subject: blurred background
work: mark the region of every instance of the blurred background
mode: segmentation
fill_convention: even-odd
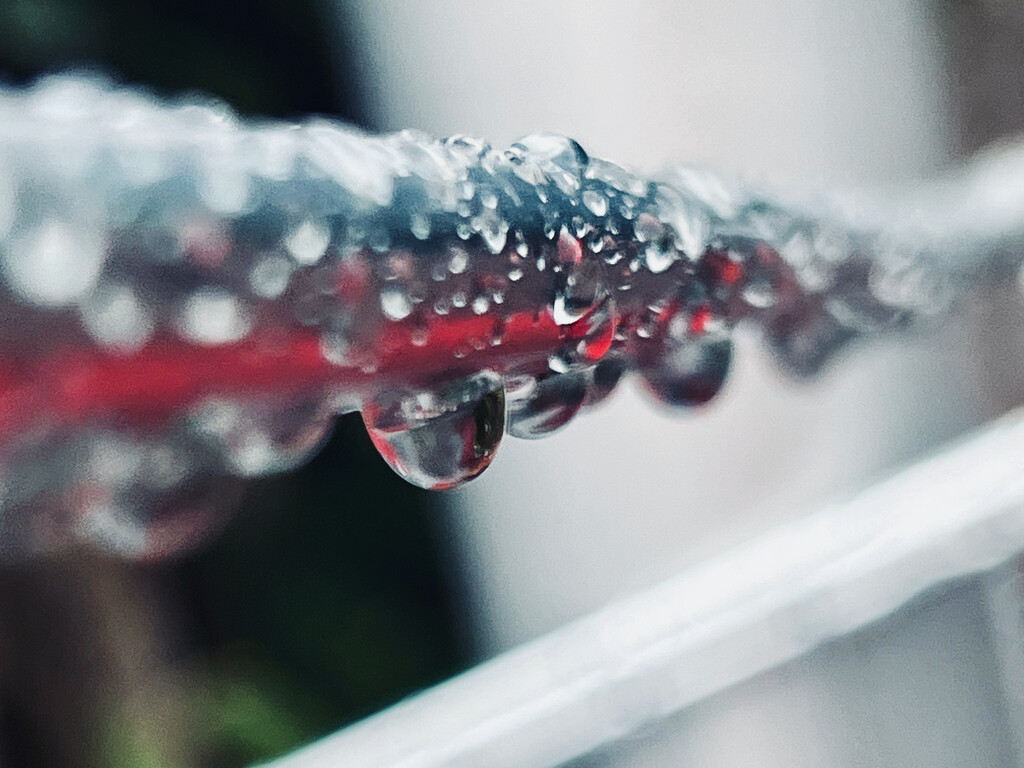
[[[785,380],[749,336],[741,336],[732,381],[710,408],[682,416],[663,413],[627,385],[603,410],[540,443],[508,440],[491,470],[464,490],[429,495],[398,480],[371,449],[358,416],[341,418],[330,443],[303,470],[250,484],[232,525],[198,551],[171,562],[140,566],[88,552],[0,567],[0,766],[237,766],[268,759],[793,518],[1019,403],[1023,390],[1020,298],[996,292],[936,334],[854,349],[811,384]],[[802,192],[908,184],[1024,127],[1024,4],[994,0],[833,0],[586,2],[211,0],[196,4],[164,0],[0,0],[0,78],[15,85],[67,67],[96,69],[165,94],[199,91],[221,97],[245,115],[292,118],[320,112],[378,131],[412,127],[435,134],[472,133],[502,144],[531,131],[554,130],[576,136],[590,152],[644,172],[683,159]],[[994,643],[987,582],[976,580],[931,594],[897,620],[725,693],[659,729],[580,765],[939,766],[1020,765],[998,643]]]

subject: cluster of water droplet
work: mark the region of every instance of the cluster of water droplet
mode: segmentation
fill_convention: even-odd
[[[792,368],[811,372],[844,340],[945,308],[952,294],[948,281],[917,253],[890,247],[879,257],[875,241],[794,213],[704,172],[683,168],[647,182],[559,135],[533,134],[504,149],[463,135],[439,141],[411,132],[374,138],[330,122],[245,127],[219,105],[168,105],[96,82],[57,78],[0,98],[0,346],[0,415],[19,410],[0,443],[2,477],[0,540],[48,545],[56,529],[142,555],[170,549],[176,519],[194,522],[213,477],[250,475],[287,468],[315,451],[336,413],[359,409],[380,455],[402,476],[426,488],[451,488],[485,470],[505,432],[524,439],[548,434],[609,395],[625,372],[637,371],[650,394],[670,406],[695,407],[713,398],[726,380],[732,354],[730,330],[739,320],[754,320]]]

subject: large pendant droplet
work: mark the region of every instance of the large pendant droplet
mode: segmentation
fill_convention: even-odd
[[[385,393],[364,405],[362,415],[372,442],[386,462],[403,478],[420,487],[433,490],[453,488],[479,475],[490,465],[504,432],[505,416],[505,397],[500,378],[490,373],[482,373],[439,391]]]
[[[729,338],[721,337],[714,339],[696,339],[666,349],[654,365],[642,371],[642,376],[647,389],[657,400],[670,407],[692,407],[705,404],[716,396],[724,384],[730,367],[732,355],[732,343]]]

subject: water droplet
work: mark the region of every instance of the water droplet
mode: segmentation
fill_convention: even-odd
[[[593,260],[587,260],[567,268],[558,276],[552,314],[557,325],[571,325],[587,315],[608,293],[603,280],[601,265]]]
[[[287,235],[284,242],[285,246],[299,264],[306,265],[315,264],[324,254],[330,242],[330,230],[324,223],[307,220],[299,225]]]
[[[608,202],[606,196],[594,190],[584,190],[582,198],[584,205],[596,216],[603,217],[607,214],[608,208]]]
[[[348,357],[349,347],[349,342],[343,334],[330,332],[324,332],[320,338],[320,351],[325,360],[335,365],[344,365],[352,363]]]
[[[561,374],[565,374],[569,372],[571,368],[570,363],[560,354],[554,354],[548,357],[548,366],[551,371]]]
[[[479,197],[481,204],[484,208],[493,210],[497,208],[498,204],[498,197],[494,190],[489,188],[482,188],[479,193]]]
[[[644,196],[646,187],[643,180],[615,164],[601,159],[592,159],[588,165],[586,173],[586,178],[598,180],[607,184],[618,191],[638,196]]]
[[[233,471],[244,476],[254,476],[292,468],[308,458],[322,443],[333,424],[333,416],[326,401],[313,396],[284,406],[273,401],[244,404],[220,400],[208,401],[195,410],[189,420],[190,430],[201,435],[205,443],[215,447]]]
[[[626,364],[622,359],[612,357],[604,359],[588,371],[589,377],[586,397],[584,401],[584,407],[591,407],[598,404],[604,400],[614,391],[626,370]]]
[[[481,315],[485,314],[490,308],[490,300],[485,296],[478,296],[473,301],[471,307],[474,314]]]
[[[643,243],[655,242],[663,237],[665,233],[665,229],[659,220],[650,214],[644,213],[638,217],[634,226],[634,230],[637,240]]]
[[[136,349],[148,340],[154,328],[154,322],[149,311],[129,286],[105,285],[94,291],[80,309],[83,322],[90,334],[102,345],[116,349],[127,351]]]
[[[467,304],[468,298],[465,292],[461,291],[456,291],[452,296],[451,301],[453,307],[460,308],[464,308]]]
[[[270,299],[279,297],[287,287],[293,271],[293,265],[285,256],[271,253],[258,259],[251,269],[249,276],[249,285],[255,295]]]
[[[404,289],[400,286],[391,284],[393,285],[387,285],[381,290],[380,297],[380,305],[382,310],[387,317],[394,321],[400,321],[406,318],[412,311],[412,304]]]
[[[680,343],[669,342],[654,365],[642,371],[642,377],[649,392],[662,403],[674,407],[691,407],[705,404],[719,392],[726,379],[732,358],[732,341],[726,337],[705,340],[691,339]]]
[[[603,358],[609,350],[614,340],[618,321],[614,302],[610,295],[605,295],[593,308],[590,312],[573,326],[574,330],[581,326],[583,332],[576,344],[576,353],[579,359],[588,362],[594,362]]]
[[[453,275],[463,274],[467,269],[469,265],[469,255],[462,247],[452,247],[452,254],[449,260],[448,269]]]
[[[515,237],[516,241],[515,250],[518,255],[522,258],[527,258],[530,251],[529,245],[526,241],[521,233],[517,231]]]
[[[691,197],[682,195],[679,190],[663,184],[658,186],[657,203],[659,210],[659,217],[673,229],[680,248],[685,256],[692,261],[698,260],[707,248],[711,225],[703,205],[695,202]]]
[[[535,171],[529,167],[532,165],[539,169],[566,195],[575,194],[580,189],[582,176],[587,167],[589,159],[585,151],[576,141],[561,135],[548,133],[537,133],[522,138],[513,145],[512,149],[522,151],[522,164],[513,167],[515,172],[529,182],[536,185],[542,183],[543,175],[538,179]],[[518,169],[524,169],[521,174]]]
[[[451,308],[450,302],[446,297],[441,297],[434,302],[434,311],[437,315],[442,316],[447,315]]]
[[[178,326],[183,335],[190,340],[204,344],[217,344],[237,341],[247,334],[251,327],[251,321],[246,311],[238,300],[225,290],[217,288],[202,288],[191,295],[186,301],[181,311],[178,321]]]
[[[463,162],[468,164],[474,162],[491,147],[488,143],[478,138],[460,134],[456,134],[446,138],[443,142],[444,147]]]
[[[667,270],[676,261],[676,252],[673,248],[653,243],[648,245],[644,252],[644,263],[649,271],[655,274],[659,274]]]
[[[411,342],[414,346],[421,347],[426,346],[428,339],[428,331],[419,327],[412,332],[410,338]]]
[[[379,254],[385,254],[390,248],[390,233],[385,227],[381,226],[374,229],[368,236],[367,243],[372,251]]]
[[[431,226],[429,218],[422,214],[413,214],[410,218],[410,230],[414,237],[419,240],[426,240],[430,237],[431,231]]]
[[[770,282],[766,279],[755,279],[747,283],[744,287],[742,291],[743,300],[750,306],[756,309],[767,309],[773,307],[777,301],[777,297]]]
[[[519,281],[523,276],[523,272],[519,267],[512,269],[508,272],[508,279],[513,282]],[[1021,289],[1024,290],[1024,288]]]
[[[494,210],[488,210],[474,219],[474,227],[480,234],[489,251],[493,254],[498,254],[505,248],[507,238],[508,224]]]
[[[45,306],[63,306],[86,296],[96,283],[104,266],[105,254],[101,228],[97,226],[77,226],[62,220],[49,220],[12,241],[3,259],[4,274],[10,287],[24,299]]]
[[[540,438],[557,430],[566,425],[580,409],[587,394],[588,378],[584,373],[549,375],[539,380],[521,396],[515,397],[510,392],[507,400],[509,434],[519,438],[530,439]]]
[[[417,486],[429,489],[453,488],[477,476],[489,466],[503,437],[505,420],[505,395],[498,376],[484,373],[465,380],[453,387],[436,392],[414,392],[388,393],[365,404],[362,415],[372,442],[386,462],[402,477]]]

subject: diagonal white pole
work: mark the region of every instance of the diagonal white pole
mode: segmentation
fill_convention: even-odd
[[[886,615],[932,585],[996,566],[1024,548],[1024,412],[1018,412],[842,503],[832,505],[523,646],[271,764],[275,768],[342,766],[349,768],[549,768],[579,756]]]

